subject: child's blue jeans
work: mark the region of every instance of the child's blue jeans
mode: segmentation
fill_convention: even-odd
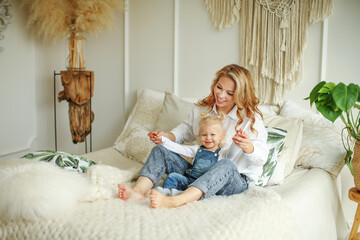
[[[176,189],[182,191],[186,190],[191,183],[195,181],[195,179],[190,177],[185,176],[181,174],[174,172],[170,173],[169,174],[166,178],[163,185],[163,188],[172,189]]]
[[[240,193],[244,191],[248,188],[248,178],[244,175],[239,173],[232,161],[225,159],[219,161],[204,174],[189,185],[196,187],[201,190],[204,194],[202,198],[207,198],[216,195],[224,195],[226,196]],[[161,145],[158,145],[154,147],[140,172],[139,176],[148,177],[154,184],[156,187],[164,174],[177,173],[181,175],[185,175],[187,169],[191,168],[191,164],[177,154],[170,151]]]

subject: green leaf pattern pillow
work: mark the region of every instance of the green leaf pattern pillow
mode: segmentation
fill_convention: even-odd
[[[23,158],[40,161],[43,161],[55,164],[56,165],[67,170],[77,171],[81,173],[85,173],[89,167],[96,164],[96,163],[86,158],[68,153],[59,151],[43,150],[39,150],[39,151],[31,153],[29,153],[22,157]]]
[[[285,140],[288,131],[278,128],[265,126],[266,130],[267,130],[268,134],[267,144],[269,148],[269,152],[267,161],[263,167],[263,172],[261,176],[259,177],[257,185],[260,186],[264,186],[268,183],[270,179],[273,174],[278,162],[278,159],[282,150],[284,146]]]

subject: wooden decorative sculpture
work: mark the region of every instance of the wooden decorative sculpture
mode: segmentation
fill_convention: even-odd
[[[64,90],[59,93],[58,98],[59,101],[66,100],[69,102],[69,114],[70,128],[72,136],[72,140],[74,143],[83,142],[85,138],[91,131],[91,124],[94,119],[94,114],[91,110],[90,98],[93,96],[94,82],[94,71],[78,71],[61,71],[61,77],[62,83]]]
[[[69,103],[69,114],[70,128],[72,136],[72,140],[74,143],[83,142],[88,134],[91,132],[91,124],[94,119],[94,114],[91,110],[90,100],[93,95],[94,87],[94,71],[85,71],[84,50],[84,40],[80,33],[72,32],[68,42],[68,47],[69,53],[68,58],[67,71],[61,71],[61,81],[64,88],[58,95],[59,102],[66,99]]]
[[[59,93],[58,98],[59,101],[66,100],[69,102],[69,117],[73,143],[84,141],[86,136],[91,132],[91,124],[94,119],[94,114],[91,110],[90,100],[93,95],[94,87],[94,71],[85,71],[84,52],[84,40],[81,33],[97,33],[103,28],[108,28],[113,25],[114,13],[114,9],[125,9],[124,0],[26,0],[22,0],[23,4],[27,9],[29,13],[28,25],[33,27],[34,33],[45,40],[55,40],[70,34],[68,45],[69,54],[68,57],[67,71],[61,71],[61,79],[64,90]]]

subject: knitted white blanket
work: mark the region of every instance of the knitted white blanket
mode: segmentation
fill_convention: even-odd
[[[0,221],[0,239],[126,239],[232,239],[294,239],[291,235],[295,219],[289,206],[277,193],[269,189],[257,187],[252,187],[242,194],[226,197],[213,197],[209,199],[190,203],[181,207],[170,209],[152,209],[148,200],[134,201],[123,201],[112,196],[107,200],[99,200],[92,202],[81,202],[75,207],[62,214],[46,219],[40,219],[36,221],[23,220],[11,221]],[[112,187],[111,179],[116,179],[120,172],[116,175],[116,171],[115,167],[110,171],[99,171],[95,174],[90,174],[91,179],[104,187]],[[101,174],[107,172],[106,176]],[[119,170],[123,175],[124,171]]]

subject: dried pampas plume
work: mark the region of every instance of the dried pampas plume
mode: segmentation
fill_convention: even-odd
[[[51,40],[54,41],[65,36],[70,34],[72,32],[77,32],[95,34],[99,32],[104,28],[108,29],[113,26],[114,22],[115,14],[114,10],[124,8],[124,0],[22,0],[22,4],[29,11],[29,16],[27,24],[29,28],[32,28],[35,36],[41,38],[45,41]]]

